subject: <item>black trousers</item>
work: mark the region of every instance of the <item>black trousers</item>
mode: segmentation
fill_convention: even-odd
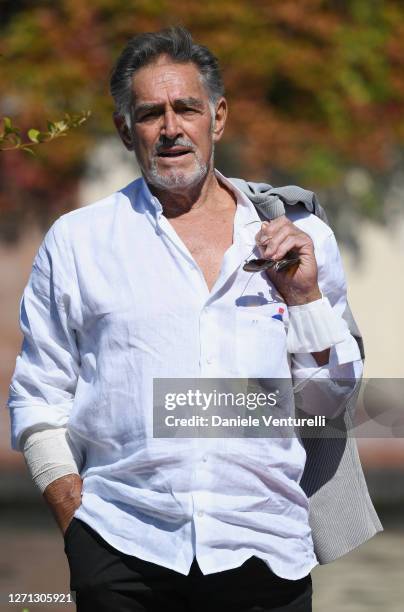
[[[203,576],[195,558],[188,577],[172,570],[117,551],[106,542],[90,527],[74,517],[65,534],[65,552],[68,559],[71,575],[70,588],[75,593],[78,612],[257,612],[311,612],[312,583],[310,574],[296,581],[283,579],[274,574],[261,559],[252,556],[240,567]]]

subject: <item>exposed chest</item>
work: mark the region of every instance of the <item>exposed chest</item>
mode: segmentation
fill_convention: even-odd
[[[233,234],[235,207],[231,209],[216,213],[215,215],[210,214],[194,216],[189,216],[188,218],[170,219],[171,224],[201,270],[204,276],[210,291],[219,275],[224,254],[232,244],[233,240]]]

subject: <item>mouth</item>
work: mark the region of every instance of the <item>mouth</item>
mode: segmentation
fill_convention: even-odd
[[[190,149],[188,149],[181,147],[172,147],[169,149],[162,150],[158,153],[158,157],[169,158],[182,157],[192,152]]]

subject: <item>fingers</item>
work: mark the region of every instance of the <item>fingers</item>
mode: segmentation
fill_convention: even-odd
[[[276,235],[271,237],[268,242],[266,242],[261,251],[264,258],[273,258],[278,251],[280,246],[287,240],[295,235],[295,232],[291,233],[290,227],[282,227],[277,233]]]
[[[256,241],[262,257],[266,259],[280,260],[292,249],[303,254],[313,252],[313,244],[310,236],[296,227],[296,226],[284,216],[276,219],[270,222],[264,222],[256,236]]]
[[[271,225],[267,222],[263,222],[260,229],[258,232],[255,236],[255,240],[257,245],[259,246],[267,244],[268,242],[272,237],[271,231],[269,231],[269,225]],[[272,231],[272,226],[271,229]]]
[[[259,231],[255,237],[257,245],[259,246],[267,244],[271,240],[275,239],[280,232],[285,230],[289,227],[289,231],[296,231],[296,227],[289,221],[285,215],[271,221],[265,221],[263,222]]]
[[[292,249],[300,252],[301,247],[305,246],[306,242],[305,238],[299,235],[286,235],[282,240],[279,245],[276,246],[270,245],[264,249],[263,258],[267,259],[272,259],[277,260],[281,259]]]

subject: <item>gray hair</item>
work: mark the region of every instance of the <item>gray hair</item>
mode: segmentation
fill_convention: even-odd
[[[176,26],[151,33],[143,33],[131,38],[119,57],[112,71],[110,82],[110,91],[115,103],[117,113],[125,117],[127,123],[130,128],[130,111],[132,103],[132,78],[137,70],[157,60],[160,55],[168,55],[174,62],[181,63],[193,62],[198,69],[209,96],[211,111],[220,97],[224,95],[224,87],[217,58],[213,55],[207,47],[194,43],[191,33],[183,27]]]

